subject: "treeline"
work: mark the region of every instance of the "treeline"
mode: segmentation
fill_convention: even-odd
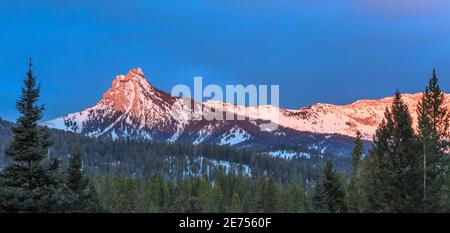
[[[94,177],[93,182],[99,195],[102,208],[108,212],[137,212],[194,213],[271,213],[275,212],[294,213],[311,212],[311,199],[301,183],[293,183],[283,185],[272,177],[261,176],[255,179],[244,176],[230,174],[226,175],[221,171],[216,170],[214,182],[205,177],[190,177],[177,181],[163,179],[159,174],[151,178],[140,178],[118,175],[110,176],[98,175]]]
[[[76,150],[80,152],[87,175],[92,176],[99,172],[106,174],[115,174],[119,173],[124,175],[144,177],[151,177],[156,174],[160,174],[166,179],[181,179],[188,174],[194,174],[202,176],[207,173],[210,177],[215,169],[219,167],[218,161],[228,162],[231,170],[239,170],[243,172],[249,168],[252,176],[269,175],[284,183],[294,182],[307,183],[313,181],[317,169],[327,160],[332,160],[337,170],[348,176],[350,169],[350,158],[335,156],[331,154],[322,154],[304,147],[295,147],[287,145],[282,145],[266,150],[280,150],[284,149],[311,154],[310,158],[298,156],[288,160],[281,158],[274,158],[269,155],[261,154],[262,150],[246,149],[238,149],[228,146],[223,146],[203,144],[197,145],[178,143],[171,144],[154,142],[146,140],[132,140],[122,139],[114,141],[104,138],[91,138],[70,132],[48,129],[52,143],[49,148],[49,154],[60,159],[63,166],[67,166],[71,154]],[[5,148],[11,143],[13,135],[10,128],[15,125],[5,121],[0,121],[0,148]],[[8,161],[1,150],[0,155],[0,167],[6,166]]]
[[[184,178],[187,174],[206,175],[211,176],[215,169],[219,167],[218,161],[228,162],[232,170],[238,170],[245,173],[244,167],[248,167],[252,176],[267,175],[273,176],[283,182],[306,182],[314,178],[315,167],[324,162],[326,158],[334,159],[330,154],[323,157],[316,156],[310,159],[306,158],[296,158],[291,161],[260,154],[258,150],[246,149],[237,149],[232,147],[203,144],[199,145],[194,145],[182,143],[161,143],[144,140],[132,140],[122,139],[114,141],[101,138],[92,138],[56,130],[52,139],[54,143],[51,150],[52,155],[59,156],[65,161],[75,147],[81,151],[83,160],[90,174],[100,173],[111,174],[120,173],[126,175],[145,177],[151,177],[156,174],[160,174],[166,179],[172,179],[179,180]],[[349,170],[348,163],[335,161],[343,165],[338,168]],[[335,159],[349,162],[348,158],[335,158]]]

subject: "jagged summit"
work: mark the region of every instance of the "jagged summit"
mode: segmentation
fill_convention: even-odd
[[[127,82],[131,80],[142,82],[144,81],[148,83],[143,72],[141,68],[136,68],[129,70],[129,72],[125,75],[121,74],[116,76],[117,77],[113,80],[112,87],[115,88],[121,85],[120,84],[120,83]]]
[[[141,68],[139,67],[132,69],[128,72],[127,76],[134,75],[132,76],[137,76],[144,77],[144,74]]]
[[[72,131],[95,137],[104,136],[114,138],[141,138],[172,142],[177,141],[195,143],[208,143],[251,146],[258,144],[276,143],[283,144],[304,144],[308,141],[310,148],[323,147],[331,147],[324,145],[337,135],[353,137],[357,130],[361,131],[365,139],[371,140],[376,128],[383,118],[385,109],[392,103],[392,96],[376,100],[359,100],[347,105],[317,104],[296,110],[284,109],[269,105],[245,107],[216,101],[208,101],[194,104],[206,106],[236,115],[251,114],[257,110],[258,114],[244,121],[220,121],[190,120],[180,111],[173,111],[172,105],[190,103],[190,99],[175,97],[150,85],[140,68],[131,69],[126,75],[118,75],[114,80],[111,88],[106,91],[100,101],[95,105],[80,112],[67,115],[44,123],[50,127]],[[417,116],[416,111],[422,93],[402,95],[404,102],[408,105],[415,124]],[[261,132],[259,125],[265,122],[273,122],[278,124],[279,128],[273,131]],[[446,94],[446,106],[450,108],[450,96]]]
[[[145,76],[141,68],[137,67],[130,70],[128,72],[125,76],[123,75],[119,75],[118,77],[123,81],[128,81],[132,79],[138,79],[145,78]]]

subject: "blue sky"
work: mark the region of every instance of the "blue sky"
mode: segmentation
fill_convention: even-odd
[[[17,117],[15,105],[26,69],[27,58],[32,56],[35,63],[35,72],[42,87],[42,100],[46,105],[46,119],[81,110],[94,104],[109,87],[114,77],[134,67],[142,67],[149,81],[155,86],[168,91],[176,84],[192,84],[194,75],[202,75],[205,84],[280,84],[280,105],[289,108],[298,108],[320,102],[344,104],[363,98],[377,98],[391,95],[396,88],[409,93],[421,91],[431,73],[432,68],[437,68],[443,89],[448,92],[450,82],[450,1],[442,0],[294,0],[220,0],[210,1],[204,0],[116,1],[112,0],[88,1],[33,1],[29,0],[13,1],[0,0],[0,117],[13,120]]]

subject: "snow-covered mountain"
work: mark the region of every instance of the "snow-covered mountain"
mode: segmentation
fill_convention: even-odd
[[[153,139],[174,137],[180,128],[183,128],[185,124],[175,112],[171,111],[172,106],[175,102],[182,103],[187,100],[179,98],[173,97],[169,94],[157,89],[149,84],[145,78],[141,68],[129,70],[128,75],[119,75],[113,80],[111,88],[104,93],[102,99],[95,105],[80,112],[67,115],[44,123],[50,127],[84,134],[93,137],[108,136],[114,139],[122,137]]]
[[[126,138],[140,138],[171,142],[210,143],[243,147],[264,146],[283,144],[290,144],[301,145],[311,149],[316,149],[322,152],[345,153],[351,148],[352,138],[357,130],[361,131],[365,139],[370,140],[383,116],[385,110],[391,102],[392,97],[375,100],[360,100],[350,104],[342,106],[321,103],[296,110],[280,108],[268,105],[253,107],[240,106],[216,101],[206,101],[201,104],[190,99],[175,97],[152,86],[146,79],[141,69],[137,68],[129,71],[127,75],[118,75],[112,83],[112,87],[104,93],[103,97],[97,104],[80,112],[70,114],[42,123],[52,128],[71,131],[94,137]],[[237,115],[245,115],[248,120],[191,120],[181,111],[173,111],[191,103],[192,114],[195,108],[208,107]],[[421,92],[416,94],[404,94],[403,98],[415,120],[417,104],[421,96]],[[261,130],[261,126],[269,122],[277,123],[279,127],[274,130]],[[450,96],[446,95],[446,104],[450,108]]]

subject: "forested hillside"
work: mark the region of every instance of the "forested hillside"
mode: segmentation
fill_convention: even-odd
[[[178,180],[186,176],[201,176],[208,175],[211,179],[216,168],[220,168],[227,173],[241,174],[251,177],[262,175],[269,175],[284,183],[295,181],[306,183],[313,179],[316,169],[327,159],[333,160],[337,168],[346,175],[349,170],[350,158],[335,156],[327,154],[323,155],[299,146],[280,146],[266,149],[270,151],[278,151],[283,150],[296,151],[298,155],[289,158],[277,157],[261,150],[243,149],[237,149],[228,146],[206,145],[196,145],[177,143],[172,144],[162,143],[154,143],[148,140],[112,140],[104,138],[92,138],[69,132],[49,129],[53,143],[49,150],[49,155],[59,157],[63,162],[67,162],[70,155],[74,150],[79,150],[85,166],[85,170],[92,174],[99,172],[106,174],[118,174],[142,177],[150,177],[156,173],[163,174],[164,179]],[[12,135],[10,128],[12,124],[6,121],[0,121],[0,135],[2,135],[0,142],[0,148],[5,148],[9,142]],[[0,153],[2,166],[6,166],[6,159],[3,154],[4,149]],[[308,153],[309,156],[300,156]]]

